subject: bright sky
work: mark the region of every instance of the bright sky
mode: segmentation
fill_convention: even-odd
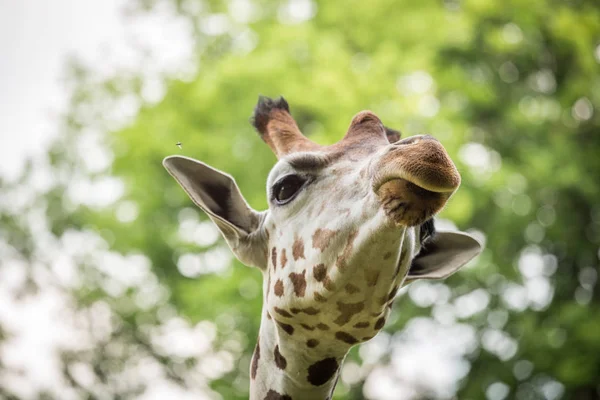
[[[56,132],[57,115],[63,111],[68,94],[61,83],[66,58],[74,55],[85,60],[98,60],[106,50],[125,42],[126,32],[120,14],[125,0],[52,0],[0,0],[0,174],[14,178],[20,170],[26,157],[41,153]],[[64,295],[53,290],[43,289],[39,295],[20,303],[14,300],[10,290],[20,285],[26,266],[14,260],[3,259],[0,292],[0,319],[16,336],[4,350],[3,359],[9,366],[25,369],[25,377],[13,376],[1,383],[16,391],[25,399],[34,395],[36,385],[61,390],[56,378],[59,373],[53,347],[75,338],[67,323],[59,323],[58,315],[65,316],[64,309],[69,302]],[[177,394],[178,398],[185,398],[184,393],[179,393],[173,388],[157,385],[145,398],[161,398],[161,394]]]
[[[42,153],[57,130],[60,115],[64,110],[69,94],[61,82],[68,57],[74,56],[92,66],[97,76],[109,76],[121,68],[131,68],[145,75],[143,99],[150,102],[159,100],[163,93],[160,75],[180,73],[192,48],[187,30],[168,7],[163,7],[152,17],[125,20],[122,13],[126,0],[52,0],[0,0],[0,174],[11,179],[17,176],[27,157]],[[0,377],[0,386],[13,390],[23,399],[34,398],[36,389],[42,387],[61,394],[64,399],[77,399],[76,393],[66,391],[60,380],[61,372],[55,352],[56,347],[89,342],[73,325],[74,309],[67,294],[42,284],[39,294],[20,302],[13,297],[13,290],[21,286],[28,266],[3,254],[0,272],[0,321],[14,336],[4,344],[2,358],[9,368],[22,370],[24,375],[4,375]],[[73,267],[73,249],[93,247],[94,239],[79,233],[73,233],[76,244],[39,241],[39,245],[51,261],[57,279],[77,280]],[[209,392],[200,382],[196,389],[183,391],[157,376],[149,379],[149,388],[140,398],[146,400],[170,398],[206,400]],[[115,282],[121,280],[137,269],[134,261],[113,253],[109,266],[121,265],[118,273],[109,279]],[[142,64],[131,48],[143,47],[158,56],[155,62]],[[188,326],[182,321],[179,331],[200,343],[209,343],[198,337],[198,327]],[[215,365],[215,356],[205,349],[200,355],[210,363],[213,374],[219,370]],[[146,277],[141,284],[146,291],[149,282],[159,282],[146,270]],[[79,375],[84,380],[92,379],[83,365]],[[88,249],[99,257],[106,257],[106,251]],[[148,362],[144,366],[146,373],[154,367]],[[145,380],[144,370],[134,373]],[[14,197],[14,204],[21,201]]]
[[[25,156],[41,151],[55,130],[54,116],[61,111],[67,95],[59,84],[66,57],[70,55],[77,55],[86,59],[96,58],[103,46],[109,46],[123,39],[124,31],[120,22],[120,11],[124,0],[52,0],[0,0],[0,173],[14,176],[19,170]]]
[[[0,174],[14,178],[22,167],[25,157],[41,153],[56,130],[56,115],[62,111],[68,94],[61,88],[60,80],[66,57],[72,54],[88,58],[99,51],[100,46],[119,40],[119,8],[124,1],[118,0],[55,0],[51,2],[40,0],[0,0]],[[64,296],[51,290],[46,290],[24,302],[15,302],[10,293],[12,279],[17,286],[26,266],[4,259],[2,276],[5,280],[0,290],[1,299],[0,318],[17,336],[6,349],[4,356],[6,362],[11,365],[24,367],[29,374],[36,377],[36,385],[52,386],[51,382],[56,380],[53,347],[67,336],[65,327],[54,319],[64,305]],[[26,398],[33,394],[33,382],[14,376],[10,381],[10,386]]]

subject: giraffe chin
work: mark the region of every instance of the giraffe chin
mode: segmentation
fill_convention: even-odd
[[[387,181],[377,189],[376,193],[388,218],[394,223],[399,226],[416,226],[421,224],[441,210],[450,196],[450,193],[438,193],[427,190],[405,179],[398,178]]]

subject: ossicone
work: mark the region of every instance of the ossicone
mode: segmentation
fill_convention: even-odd
[[[320,146],[306,138],[301,132],[291,114],[287,101],[282,96],[274,100],[264,96],[259,97],[251,122],[263,140],[272,150],[275,154],[277,158],[281,158],[291,153],[301,151],[311,151],[318,150]]]

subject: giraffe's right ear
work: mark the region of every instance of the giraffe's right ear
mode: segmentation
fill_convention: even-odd
[[[163,159],[163,165],[187,193],[194,203],[206,213],[219,229],[237,258],[245,264],[256,266],[262,269],[266,268],[267,262],[267,248],[266,235],[260,229],[265,213],[260,213],[251,208],[242,195],[234,179],[229,175],[194,159],[181,156],[171,156]]]
[[[482,251],[482,245],[472,236],[464,232],[460,232],[438,231],[427,241],[425,245],[413,260],[406,278],[406,284],[417,279],[442,279],[448,277],[466,264]]]

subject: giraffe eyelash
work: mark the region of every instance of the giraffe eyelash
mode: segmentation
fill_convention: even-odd
[[[313,180],[309,177],[302,176],[297,174],[289,174],[284,176],[278,180],[273,185],[271,189],[270,197],[272,202],[277,205],[284,205],[290,202],[295,199],[302,190]],[[291,185],[292,190],[296,190],[288,196],[282,199],[278,198],[279,194],[287,187],[284,185]]]

